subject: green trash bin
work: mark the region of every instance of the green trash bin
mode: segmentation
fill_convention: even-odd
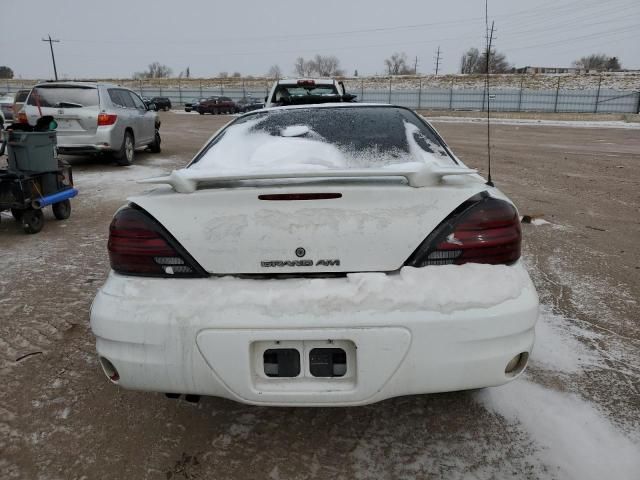
[[[10,130],[8,131],[2,131],[2,140],[6,143],[8,160],[8,167],[9,171],[20,172],[45,172],[57,170],[58,165],[55,148],[57,142],[56,131],[34,132],[14,131]]]

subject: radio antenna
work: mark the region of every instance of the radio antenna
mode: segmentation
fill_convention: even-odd
[[[485,18],[486,40],[486,50],[485,54],[486,64],[486,71],[485,88],[487,100],[487,143],[488,165],[488,179],[486,184],[492,187],[494,186],[491,174],[491,153],[490,130],[490,64],[490,58],[491,54],[494,29],[494,22],[492,21],[490,30],[489,31],[488,16],[488,0],[485,0]]]

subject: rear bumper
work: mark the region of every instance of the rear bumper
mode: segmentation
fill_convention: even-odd
[[[113,126],[107,127],[98,127],[95,133],[87,134],[72,132],[66,132],[63,130],[57,132],[57,146],[59,153],[66,154],[87,154],[105,152],[119,150],[123,140],[123,135],[122,130]]]
[[[113,151],[113,148],[102,145],[74,145],[72,146],[68,145],[66,146],[58,146],[58,151],[60,154],[71,155],[76,155],[93,154],[97,153]]]
[[[295,312],[288,308],[278,311],[277,298],[272,309],[257,308],[245,302],[220,308],[213,299],[215,282],[223,282],[231,289],[238,280],[226,277],[194,280],[156,279],[125,277],[112,273],[94,300],[91,313],[91,328],[95,335],[98,354],[113,364],[120,377],[117,383],[126,388],[154,391],[213,395],[251,404],[305,406],[341,406],[366,404],[397,396],[469,389],[501,385],[517,377],[525,366],[510,374],[505,373],[505,366],[518,354],[531,352],[538,313],[538,297],[522,265],[510,267],[522,270],[523,286],[515,297],[494,305],[450,311],[436,310],[378,311],[363,304],[357,311]],[[320,378],[311,376],[307,365],[309,348],[326,346],[329,341],[334,345],[353,345],[346,376],[339,378]],[[301,351],[302,373],[298,378],[269,378],[264,375],[262,351],[279,345],[295,348]],[[263,280],[253,280],[266,296],[270,293]]]

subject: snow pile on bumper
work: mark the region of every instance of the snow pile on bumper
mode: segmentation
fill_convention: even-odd
[[[460,266],[442,266],[421,268],[405,267],[396,273],[355,273],[339,278],[248,279],[230,276],[196,280],[182,279],[178,283],[184,288],[176,289],[178,282],[161,279],[149,279],[118,276],[119,282],[107,282],[101,293],[126,298],[140,298],[151,294],[156,301],[196,306],[206,303],[207,308],[218,313],[228,311],[253,311],[268,316],[304,314],[320,316],[335,312],[347,313],[368,310],[379,312],[391,312],[434,311],[443,313],[480,308],[486,308],[516,299],[527,290],[535,291],[527,273],[521,265],[503,266],[468,264]]]

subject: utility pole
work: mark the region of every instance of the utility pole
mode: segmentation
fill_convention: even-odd
[[[417,75],[418,58],[416,55],[415,59],[414,68],[414,75]]]
[[[440,46],[438,46],[437,54],[435,59],[436,63],[435,69],[435,73],[436,77],[438,75],[440,63],[442,58],[440,54],[441,53]]]
[[[56,66],[54,53],[52,43],[58,43],[61,41],[57,39],[52,39],[50,35],[48,35],[48,38],[43,38],[42,40],[43,42],[47,42],[50,44],[50,48],[53,66],[55,79],[57,81],[58,79]]]

